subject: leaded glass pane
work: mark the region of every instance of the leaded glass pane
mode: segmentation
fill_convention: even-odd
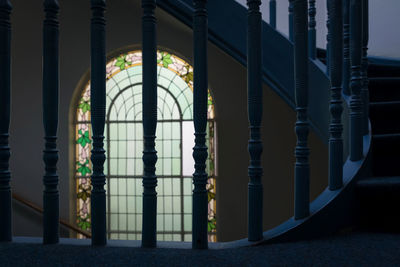
[[[142,55],[140,51],[133,51],[119,56],[109,61],[106,67],[106,108],[105,147],[107,155],[105,166],[107,197],[107,223],[108,237],[112,239],[141,239],[142,221],[142,183],[143,163],[142,159],[143,145],[142,110]],[[194,162],[192,156],[192,151],[194,144],[193,107],[193,68],[183,60],[167,52],[157,51],[158,70],[158,120],[156,146],[158,153],[157,171],[158,179],[158,201],[157,222],[158,228],[157,237],[160,240],[191,241],[192,185],[192,175],[194,171]],[[76,161],[77,223],[80,228],[90,231],[90,187],[91,163],[90,159],[91,145],[90,106],[90,82],[88,82],[79,101],[76,116]],[[216,205],[215,194],[216,190],[215,149],[214,110],[212,95],[208,95],[208,118],[207,139],[209,150],[209,158],[207,164],[209,179],[207,187],[209,191],[209,241],[216,241]]]

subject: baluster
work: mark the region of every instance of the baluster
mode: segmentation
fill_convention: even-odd
[[[309,43],[309,55],[312,59],[316,59],[316,54],[317,56],[316,49],[316,22],[315,18],[316,14],[315,0],[309,0],[309,29],[308,33]]]
[[[2,40],[0,43],[0,122],[0,242],[8,241],[12,241],[11,220],[11,190],[10,183],[11,175],[9,168],[10,151],[8,137],[9,139],[10,111],[10,99],[11,95],[10,88],[10,84],[11,44],[11,32],[10,15],[12,8],[11,4],[9,0],[0,0],[0,39]]]
[[[326,21],[327,32],[326,41],[327,39],[326,48],[326,73],[329,77],[330,67],[330,37],[329,33],[330,33],[329,29],[330,25],[330,9],[329,4],[330,6],[330,1],[328,0],[326,0],[327,14],[327,23]]]
[[[275,29],[276,29],[276,0],[270,0],[269,5],[270,21],[270,26]]]
[[[307,143],[309,130],[307,114],[308,96],[308,31],[307,0],[294,0],[294,48],[295,70],[295,91],[297,118],[295,130],[297,135],[297,143],[295,151],[296,160],[295,169],[295,219],[301,219],[307,217],[309,213],[309,149]]]
[[[363,145],[362,140],[362,136],[363,104],[361,96],[362,82],[361,71],[362,49],[362,4],[361,0],[350,0],[350,43],[351,65],[351,87],[350,114],[350,160],[357,161],[361,159],[363,155],[362,152]]]
[[[208,155],[207,151],[206,140],[207,112],[208,65],[207,54],[208,25],[207,10],[206,5],[208,0],[194,0],[194,8],[195,8],[193,20],[194,42],[194,117],[195,139],[195,146],[193,149],[193,155],[195,162],[195,172],[193,175],[194,190],[193,191],[193,216],[192,223],[193,229],[192,248],[203,249],[208,247],[207,229],[208,215],[208,199],[206,187],[207,182],[206,161]]]
[[[106,196],[104,187],[105,183],[104,164],[106,158],[103,141],[104,137],[106,93],[106,67],[105,44],[105,19],[104,14],[106,6],[105,0],[91,0],[92,17],[91,22],[91,119],[93,135],[93,146],[91,158],[93,166],[93,172],[91,181],[92,185],[91,204],[92,218],[92,245],[106,245]]]
[[[330,22],[332,27],[330,27],[330,36],[332,37],[330,40],[330,69],[331,91],[330,109],[331,113],[329,148],[329,186],[330,190],[340,189],[343,184],[343,141],[342,136],[343,126],[341,120],[341,116],[343,111],[341,91],[342,93],[342,79],[343,57],[343,27],[342,0],[328,0],[330,2]]]
[[[294,0],[289,0],[289,9],[288,7],[289,15],[289,40],[293,42],[294,38],[293,27],[293,6]]]
[[[43,28],[43,119],[45,135],[45,148],[43,156],[45,167],[45,174],[43,178],[44,187],[43,198],[43,244],[53,244],[59,242],[59,202],[58,179],[57,169],[58,153],[56,141],[57,139],[58,117],[59,79],[59,27],[58,17],[59,5],[58,0],[44,0],[45,18]]]
[[[155,174],[156,169],[155,165],[157,161],[157,152],[155,149],[155,137],[157,122],[157,58],[156,35],[156,19],[154,13],[156,5],[156,0],[142,0],[143,15],[142,20],[142,40],[143,62],[143,91],[142,95],[143,119],[144,145],[143,158],[144,167],[143,184],[144,190],[143,195],[142,240],[142,247],[156,247],[156,226],[157,204],[157,194],[155,189],[157,185],[157,178]]]
[[[250,158],[250,164],[248,168],[249,177],[248,192],[248,236],[249,241],[256,241],[263,239],[262,230],[262,218],[263,196],[262,178],[263,170],[261,164],[261,156],[263,148],[261,138],[261,125],[263,108],[262,103],[262,65],[261,60],[262,56],[261,35],[261,14],[260,10],[261,0],[247,0],[248,10],[248,34],[247,38],[248,70],[247,76],[248,82],[248,114],[250,126],[250,137],[248,147]]]
[[[351,72],[350,67],[350,34],[349,13],[350,4],[349,0],[343,0],[343,54],[343,94],[347,95],[348,96],[351,94],[350,89],[350,76]]]
[[[369,5],[368,0],[363,0],[362,5],[362,19],[363,21],[362,26],[363,30],[362,39],[362,48],[363,52],[362,59],[362,91],[363,107],[363,129],[362,133],[367,135],[368,131],[369,105],[369,92],[368,88],[369,84],[368,73],[368,52],[369,30]]]

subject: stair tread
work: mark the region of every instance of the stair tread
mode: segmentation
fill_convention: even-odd
[[[399,187],[400,189],[400,176],[383,176],[381,177],[370,177],[366,179],[361,180],[357,182],[357,187],[360,188],[388,188]]]
[[[380,106],[391,105],[400,105],[400,101],[380,101],[378,102],[370,102],[370,107]]]
[[[400,139],[400,133],[390,133],[386,134],[374,134],[373,133],[372,138],[377,140],[386,139]]]

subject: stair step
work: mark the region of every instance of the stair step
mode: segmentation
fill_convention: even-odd
[[[374,176],[395,176],[400,175],[400,133],[398,134],[385,134],[373,135],[372,138],[373,145],[372,148],[372,172]]]
[[[399,207],[400,201],[400,176],[393,176],[389,177],[372,177],[358,181],[356,189],[357,197],[360,205],[358,210],[360,217],[360,227],[364,229],[371,230],[387,231],[396,232],[400,232],[400,211]]]
[[[395,192],[400,193],[400,181],[400,176],[384,176],[382,177],[372,177],[358,181],[357,184],[357,190],[364,190],[378,192],[376,191],[387,192]]]
[[[383,65],[369,64],[368,71],[368,77],[400,77],[400,69],[399,67],[395,65],[393,66],[387,65]]]
[[[369,93],[371,102],[394,101],[400,101],[400,78],[396,77],[376,77],[369,79]]]
[[[393,101],[387,102],[370,102],[370,116],[372,128],[372,134],[383,134],[400,133],[400,101]]]

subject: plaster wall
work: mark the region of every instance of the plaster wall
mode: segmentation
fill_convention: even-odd
[[[42,207],[42,177],[44,173],[42,155],[44,145],[43,138],[41,88],[42,68],[42,38],[41,32],[43,15],[42,4],[36,1],[14,0],[12,18],[12,115],[10,144],[12,152],[11,165],[13,191],[37,205]],[[246,69],[228,55],[209,42],[209,82],[215,98],[218,141],[218,182],[217,201],[218,241],[227,241],[245,237],[247,232],[247,170],[249,159],[247,150],[248,130],[247,112]],[[71,187],[69,148],[73,140],[69,132],[69,111],[75,88],[90,65],[90,16],[89,1],[68,0],[60,2],[60,81],[59,136],[58,145],[60,156],[58,167],[60,179],[60,217],[70,221],[70,216],[74,209],[74,191]],[[294,132],[295,112],[266,85],[263,85],[264,93],[264,110],[263,129],[264,151],[263,157],[264,177],[264,230],[277,225],[293,215],[294,146],[296,138]],[[139,0],[113,0],[107,9],[107,53],[122,47],[141,43],[141,10]],[[156,13],[158,20],[158,44],[172,50],[192,61],[192,33],[190,29],[159,8]],[[311,130],[309,141],[311,150],[311,199],[315,198],[327,185],[327,148]],[[13,217],[13,231],[15,236],[42,236],[41,216],[14,202]],[[62,231],[64,237],[69,233]]]

